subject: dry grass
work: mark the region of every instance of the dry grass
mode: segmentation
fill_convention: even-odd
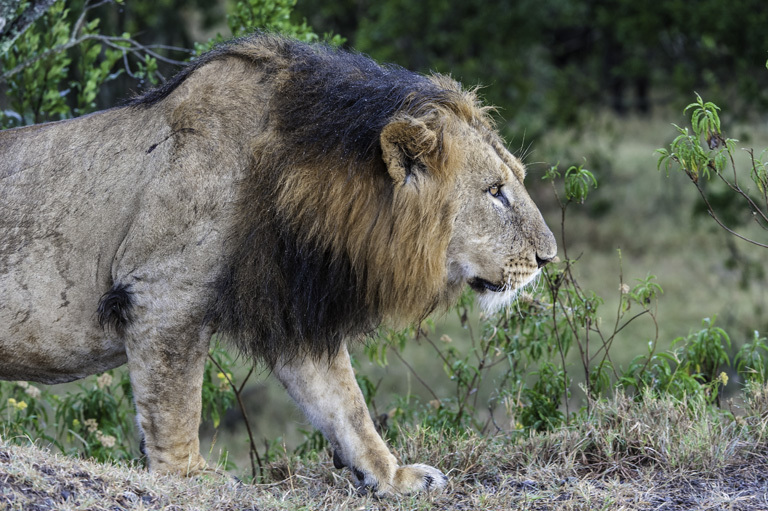
[[[755,392],[746,409],[752,414],[735,419],[728,413],[713,411],[698,403],[680,404],[665,400],[647,399],[638,403],[621,396],[592,405],[591,411],[579,422],[555,432],[517,439],[436,434],[419,430],[406,436],[396,450],[403,462],[422,461],[441,467],[450,475],[450,486],[443,494],[383,499],[357,493],[347,474],[333,469],[329,456],[283,457],[266,467],[270,484],[247,485],[227,476],[213,475],[190,479],[158,476],[132,467],[104,465],[58,455],[30,446],[18,446],[0,438],[0,509],[46,510],[195,509],[237,510],[248,509],[357,509],[361,510],[430,509],[711,509],[768,510],[768,386]]]

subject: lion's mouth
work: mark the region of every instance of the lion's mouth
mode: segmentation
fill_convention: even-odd
[[[495,284],[486,280],[477,277],[472,279],[468,282],[469,286],[475,291],[478,292],[488,291],[495,292],[501,292],[505,290],[505,286],[501,285]]]

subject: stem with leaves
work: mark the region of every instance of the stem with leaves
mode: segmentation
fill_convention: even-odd
[[[244,388],[254,371],[253,365],[238,388],[229,374],[209,352],[208,358],[224,376],[227,382],[234,394],[244,420],[249,443],[249,454],[251,465],[253,480],[261,479],[263,475],[263,464],[257,448],[247,411],[242,398],[242,393]]]
[[[767,166],[763,159],[765,150],[760,157],[755,157],[753,149],[747,149],[751,161],[750,180],[755,186],[761,198],[753,198],[752,193],[739,184],[739,174],[735,159],[735,145],[737,140],[725,137],[722,132],[718,106],[711,102],[706,102],[697,94],[697,100],[686,107],[684,112],[691,111],[691,130],[675,125],[679,134],[667,148],[658,148],[659,158],[657,166],[660,170],[663,164],[667,174],[673,164],[685,173],[695,186],[710,216],[722,229],[741,240],[763,248],[768,248],[767,242],[757,240],[738,232],[727,224],[715,210],[702,184],[702,175],[704,183],[710,181],[713,174],[732,191],[736,198],[744,202],[744,211],[749,211],[754,222],[768,232],[768,179]],[[727,166],[731,167],[732,177],[726,177]]]

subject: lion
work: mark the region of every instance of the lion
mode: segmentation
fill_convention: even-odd
[[[477,94],[442,74],[422,75],[351,52],[263,33],[229,42],[200,57],[164,85],[115,108],[74,119],[0,131],[0,378],[53,384],[70,381],[128,364],[138,423],[150,471],[190,475],[205,469],[198,438],[204,366],[212,335],[217,334],[269,368],[332,446],[334,466],[348,469],[360,487],[384,495],[441,489],[448,480],[440,470],[424,464],[400,465],[376,431],[351,368],[348,349],[383,325],[404,326],[450,306],[468,284],[489,311],[507,306],[556,254],[555,239],[524,187],[525,166],[507,150]]]

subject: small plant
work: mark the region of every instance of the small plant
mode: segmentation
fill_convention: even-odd
[[[659,149],[658,169],[664,168],[667,172],[676,166],[687,175],[698,191],[708,213],[720,227],[738,238],[763,248],[768,248],[768,243],[751,238],[734,230],[728,223],[746,223],[745,212],[749,212],[749,220],[768,232],[768,176],[765,159],[768,149],[756,156],[753,149],[746,149],[751,163],[748,176],[735,164],[736,140],[726,137],[723,133],[719,114],[720,108],[712,102],[706,102],[697,94],[697,101],[688,105],[683,112],[691,111],[691,129],[674,125],[679,134],[668,147]],[[727,199],[720,198],[723,211],[718,211],[711,199],[714,193],[708,192],[704,184],[715,179],[724,184]],[[754,185],[754,189],[745,186],[745,181]]]
[[[759,331],[754,331],[752,342],[745,343],[733,359],[738,373],[745,381],[755,383],[761,385],[768,383],[768,343],[765,337],[761,337]]]
[[[40,438],[50,442],[56,441],[47,433],[48,411],[45,405],[46,399],[50,397],[44,388],[24,382],[0,382],[0,421],[0,432],[4,437],[11,438],[17,437]]]
[[[126,371],[108,371],[77,384],[79,391],[67,393],[62,396],[53,396],[51,403],[55,411],[55,422],[58,432],[59,443],[65,446],[64,451],[73,454],[78,452],[101,461],[135,458],[139,452],[132,424],[132,397],[129,378]]]
[[[682,401],[691,396],[701,394],[707,402],[719,404],[719,389],[727,384],[728,377],[724,370],[731,367],[727,351],[731,345],[730,337],[724,330],[714,325],[714,319],[705,318],[702,323],[703,329],[684,337],[679,337],[674,340],[669,351],[656,354],[652,352],[635,358],[620,379],[619,384],[624,390],[633,390],[637,400],[650,391],[656,398],[667,395]],[[752,363],[763,363],[759,356]]]

